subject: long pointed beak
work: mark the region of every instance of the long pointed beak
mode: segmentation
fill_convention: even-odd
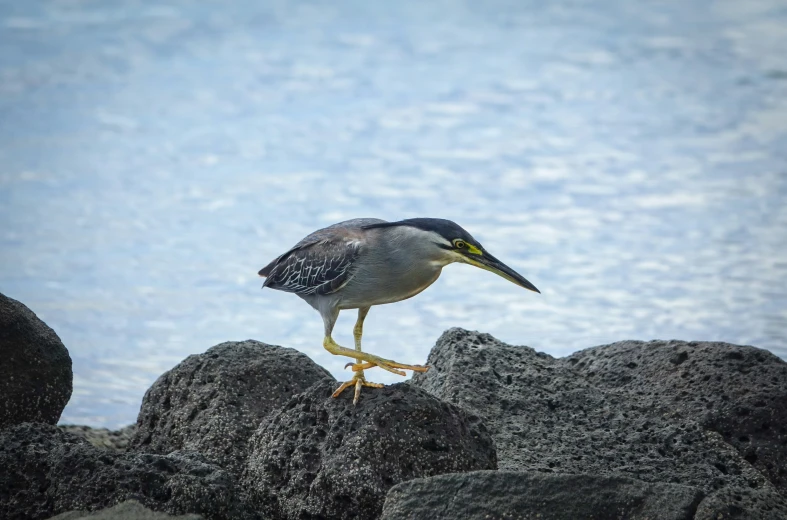
[[[530,282],[521,275],[490,254],[484,251],[483,255],[466,255],[467,262],[477,267],[487,270],[496,274],[515,284],[532,291],[539,293],[541,292]]]

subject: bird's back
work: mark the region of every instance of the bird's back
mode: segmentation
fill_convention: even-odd
[[[382,219],[368,218],[359,218],[338,223],[316,231],[310,234],[285,253],[275,259],[259,271],[260,276],[267,277],[263,286],[301,295],[321,294],[329,294],[337,290],[349,281],[353,273],[353,265],[362,244],[362,227],[373,224],[384,223]]]

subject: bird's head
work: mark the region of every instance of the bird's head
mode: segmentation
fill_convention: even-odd
[[[406,226],[420,230],[419,241],[427,240],[431,242],[429,246],[435,260],[443,265],[456,262],[469,264],[494,273],[517,285],[532,291],[541,293],[536,287],[522,276],[492,255],[462,227],[450,220],[431,218],[414,218],[396,222],[373,224],[368,228]]]

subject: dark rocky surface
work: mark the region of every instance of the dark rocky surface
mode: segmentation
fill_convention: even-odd
[[[560,360],[526,347],[509,346],[487,335],[454,328],[443,334],[429,356],[430,372],[416,375],[410,383],[365,390],[358,405],[353,405],[351,391],[333,400],[336,381],[324,370],[298,351],[251,341],[223,343],[187,359],[159,378],[146,395],[136,424],[116,431],[73,425],[53,426],[71,390],[71,360],[55,334],[23,305],[0,295],[0,345],[10,361],[3,365],[8,391],[0,430],[0,517],[4,520],[100,518],[165,518],[162,514],[198,514],[209,520],[264,520],[414,518],[670,518],[784,520],[787,516],[787,363],[763,350],[721,343],[641,342],[627,341],[584,350]],[[39,422],[13,423],[25,417],[35,417]]]
[[[299,519],[304,518],[375,518],[379,516],[387,490],[396,484],[411,479],[445,473],[497,468],[495,450],[488,432],[477,418],[410,385],[398,384],[379,389],[365,389],[360,402],[354,407],[349,392],[336,399],[330,397],[336,383],[322,382],[289,401],[282,410],[266,418],[250,441],[250,457],[242,482],[255,508],[273,518]]]
[[[50,520],[203,520],[203,516],[194,514],[176,515],[169,515],[165,513],[155,512],[144,506],[137,501],[133,500],[128,500],[115,506],[94,512],[78,511],[72,511],[61,514],[51,518]]]
[[[736,392],[755,403],[764,402],[755,413],[765,417],[780,417],[783,409],[775,399],[787,383],[783,361],[756,348],[716,344],[691,344],[680,342],[654,342],[637,346],[630,342],[583,351],[567,358],[557,359],[529,348],[507,345],[488,335],[452,328],[439,339],[427,362],[434,367],[428,373],[416,375],[411,383],[481,416],[494,436],[501,469],[604,475],[624,475],[651,482],[676,483],[698,488],[709,496],[697,510],[710,519],[713,514],[731,512],[750,518],[787,518],[787,502],[780,492],[780,479],[769,480],[753,463],[758,462],[724,441],[740,431],[746,434],[746,422],[729,420],[730,414],[713,403],[732,400]],[[677,386],[686,368],[675,362],[687,357],[695,362],[689,366],[699,374],[692,385]],[[759,449],[778,454],[785,448],[777,423],[773,423],[776,434]],[[591,361],[609,349],[618,352],[595,370]],[[740,357],[762,368],[740,371],[731,363]],[[774,465],[770,472],[778,475],[786,468],[776,462],[779,455],[762,463]],[[641,366],[652,375],[627,379],[631,371]],[[720,433],[708,428],[722,420],[731,429]],[[719,388],[717,376],[739,389]],[[680,404],[680,398],[691,395],[687,403]],[[662,353],[647,353],[650,348]],[[636,359],[637,354],[648,359]]]
[[[455,520],[519,519],[560,520],[600,520],[617,519],[640,520],[691,520],[704,494],[698,489],[673,484],[649,483],[629,478],[502,471],[477,471],[467,473],[442,475],[429,478],[412,480],[399,484],[391,489],[386,497],[381,520]]]
[[[25,422],[36,422],[56,424],[72,393],[72,378],[71,359],[67,350],[55,332],[22,303],[0,294],[0,370],[0,428]]]
[[[239,342],[227,342],[214,346],[202,354],[190,356],[160,377],[145,394],[137,422],[137,429],[128,449],[142,452],[165,453],[181,449],[197,451],[231,471],[238,472],[245,463],[248,439],[266,415],[322,379],[335,380],[328,372],[303,354],[293,349],[274,346],[251,340]]]
[[[718,432],[749,462],[783,492],[787,492],[787,363],[768,351],[752,347],[713,342],[654,341],[650,342],[625,341],[580,351],[566,358],[576,371],[598,388],[613,390],[643,397],[670,415],[694,419],[705,428]]]
[[[0,431],[0,513],[0,518],[7,520],[35,520],[70,511],[93,510],[114,505],[123,500],[134,499],[155,510],[176,514],[199,513],[207,518],[220,519],[245,518],[247,514],[236,494],[234,481],[229,474],[195,453],[175,452],[169,455],[118,453],[94,447],[83,439],[62,431],[55,426],[26,423]]]
[[[93,428],[88,426],[78,425],[60,425],[57,427],[63,431],[83,438],[95,447],[118,451],[126,451],[130,441],[137,429],[136,425],[129,425],[118,430],[111,430],[104,428]]]

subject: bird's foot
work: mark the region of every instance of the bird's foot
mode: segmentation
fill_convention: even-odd
[[[429,368],[428,366],[410,365],[400,363],[358,350],[352,350],[338,345],[330,336],[326,336],[323,342],[324,347],[332,354],[346,356],[355,359],[356,363],[351,364],[353,371],[358,372],[366,368],[377,366],[383,369],[401,376],[407,376],[403,370],[411,370],[421,372],[426,372]]]
[[[337,397],[346,389],[354,385],[355,387],[353,402],[354,406],[358,402],[361,389],[363,386],[375,388],[383,388],[385,385],[378,383],[374,383],[366,381],[363,371],[359,370],[355,374],[351,380],[343,383],[332,395],[333,399]]]
[[[350,367],[352,371],[357,372],[378,366],[384,369],[402,376],[406,376],[406,373],[401,370],[411,370],[417,372],[427,372],[431,366],[413,365],[404,364],[389,360],[382,360],[381,358],[380,362],[349,363],[345,364],[345,368]]]

